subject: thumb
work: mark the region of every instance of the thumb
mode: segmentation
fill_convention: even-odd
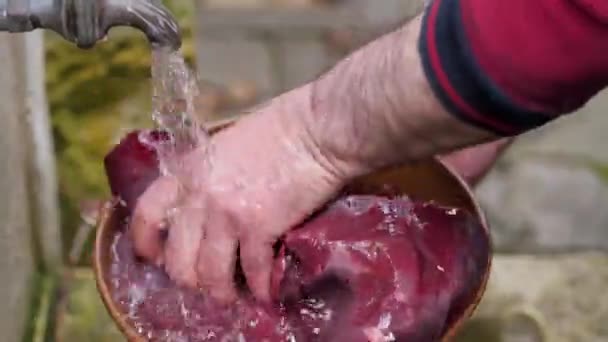
[[[445,156],[439,157],[471,186],[476,186],[491,169],[499,158],[513,141],[513,138],[504,138],[499,140],[471,147],[454,152]]]
[[[149,261],[159,264],[163,262],[163,248],[164,240],[167,235],[169,227],[167,221],[167,211],[174,205],[177,200],[179,192],[179,182],[173,177],[162,177],[155,181],[150,186],[137,201],[135,209],[130,222],[130,233],[134,243],[135,254]]]

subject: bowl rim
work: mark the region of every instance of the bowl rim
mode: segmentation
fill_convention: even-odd
[[[104,237],[111,221],[118,201],[114,198],[104,202],[100,208],[96,228],[93,258],[93,266],[96,284],[104,305],[115,323],[128,340],[134,342],[141,342],[146,341],[144,336],[138,333],[135,328],[131,325],[116,303],[112,300],[111,291],[108,285],[102,259],[102,252]],[[487,289],[488,282],[493,264],[493,245],[486,217],[471,188],[462,177],[457,174],[450,166],[438,157],[432,157],[428,162],[434,163],[456,181],[472,206],[473,214],[479,222],[484,231],[488,244],[488,256],[487,265],[479,288],[472,301],[453,325],[442,335],[441,342],[451,341],[476,310]],[[237,118],[230,118],[223,120],[215,121],[207,126],[208,131],[215,132],[233,124]]]

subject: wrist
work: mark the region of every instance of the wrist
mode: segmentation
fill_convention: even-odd
[[[262,112],[269,116],[268,121],[274,121],[277,130],[281,132],[285,139],[291,141],[294,149],[300,149],[300,153],[317,164],[331,177],[338,183],[344,183],[363,173],[361,169],[365,167],[358,160],[344,158],[340,151],[332,148],[332,139],[326,139],[323,131],[317,120],[315,110],[312,99],[314,83],[309,83],[274,98]]]

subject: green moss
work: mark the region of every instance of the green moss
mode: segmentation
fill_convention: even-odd
[[[502,342],[500,322],[498,320],[478,318],[476,319],[472,319],[465,324],[459,334],[455,337],[454,342]]]
[[[80,221],[78,208],[81,201],[87,199],[104,199],[109,196],[102,162],[104,156],[126,128],[140,127],[149,124],[150,95],[150,50],[148,42],[140,32],[130,28],[113,29],[106,41],[98,43],[92,50],[82,50],[50,32],[46,42],[46,55],[47,61],[46,82],[55,142],[62,210],[64,246],[69,249],[76,228]],[[177,17],[182,28],[183,38],[182,52],[192,65],[194,54],[190,16],[194,12],[190,2],[173,0],[165,2]],[[125,115],[125,107],[142,109],[137,115]]]
[[[36,272],[32,277],[31,285],[32,289],[30,298],[29,313],[29,317],[22,342],[40,342],[53,341],[52,337],[54,329],[52,316],[53,317],[56,304],[57,290],[57,280],[53,277]]]
[[[92,272],[85,270],[73,270],[69,277],[69,288],[66,289],[66,297],[63,298],[58,310],[56,333],[58,341],[71,342],[90,341],[101,342],[106,341],[111,342],[125,340],[114,322],[109,315],[99,295]]]
[[[590,166],[592,170],[601,181],[607,184],[608,184],[608,164],[600,163],[591,163],[591,165]]]

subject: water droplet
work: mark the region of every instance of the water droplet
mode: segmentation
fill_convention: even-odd
[[[392,317],[390,313],[383,313],[380,317],[378,325],[378,329],[379,329],[383,330],[388,329],[391,323]]]

